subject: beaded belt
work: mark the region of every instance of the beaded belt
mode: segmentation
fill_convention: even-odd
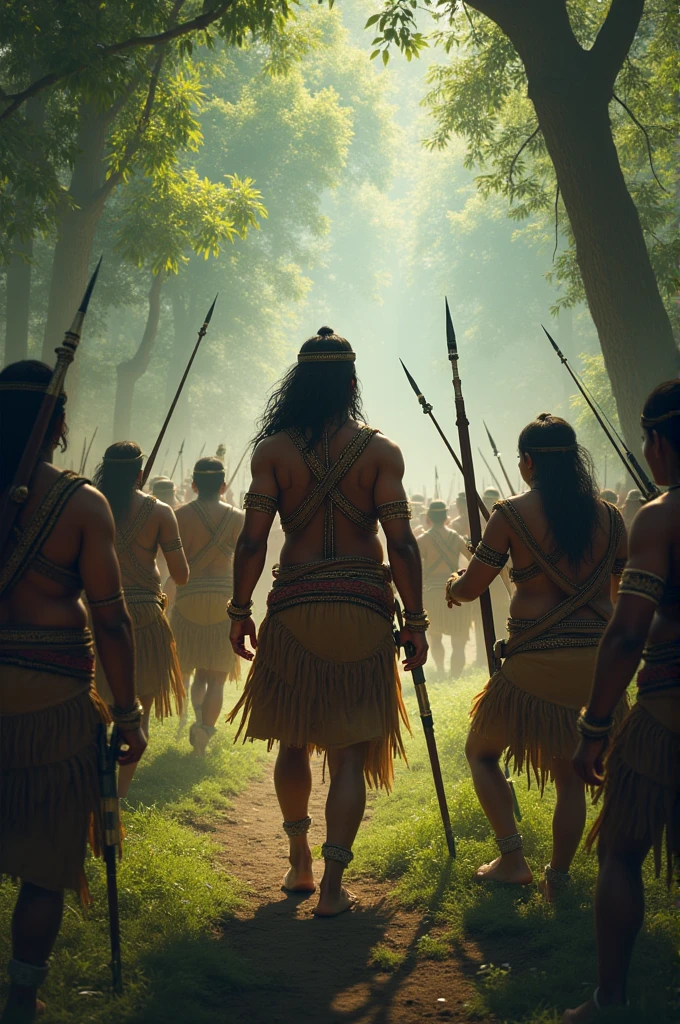
[[[542,634],[529,641],[511,653],[524,653],[530,651],[540,651],[557,649],[598,647],[607,623],[600,619],[588,620],[582,620],[565,620],[550,627]],[[510,638],[520,637],[523,630],[528,628],[534,624],[535,620],[510,618],[507,621],[508,634]],[[506,657],[501,649],[498,656]]]
[[[0,629],[0,664],[9,665],[89,680],[93,677],[95,660],[93,639],[89,629],[36,629],[29,627],[5,627]]]
[[[644,694],[680,688],[680,642],[672,642],[650,645],[644,649],[643,654],[644,664],[637,677],[638,694]]]
[[[270,613],[306,603],[327,602],[340,602],[356,604],[373,610],[391,622],[393,615],[394,601],[391,585],[391,573],[389,567],[371,559],[349,558],[337,558],[288,567],[274,566],[274,583],[267,602]]]

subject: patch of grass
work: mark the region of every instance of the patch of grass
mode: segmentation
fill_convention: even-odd
[[[413,696],[407,699],[415,735],[407,748],[410,767],[398,766],[394,794],[372,797],[372,820],[359,832],[353,871],[392,881],[395,896],[403,905],[426,909],[434,922],[443,927],[455,953],[473,969],[489,962],[497,966],[475,976],[477,995],[468,1012],[518,1024],[540,1024],[559,1019],[556,1013],[583,1000],[595,987],[595,955],[592,900],[597,869],[596,858],[579,851],[572,869],[573,886],[559,905],[545,905],[535,886],[520,889],[474,884],[474,869],[498,855],[491,831],[475,796],[464,755],[470,700],[485,682],[481,673],[469,673],[460,681],[429,686],[437,740],[457,846],[455,862],[448,857],[425,744]],[[672,981],[677,969],[678,922],[663,880],[654,880],[651,857],[645,866],[646,923],[635,950],[631,982],[632,1020],[660,1023],[680,1019],[673,1007]],[[521,825],[527,857],[538,878],[550,856],[554,791],[549,786],[542,801],[534,786],[527,791],[526,779],[515,782],[523,817]],[[590,807],[589,820],[596,814]]]
[[[451,946],[445,941],[441,939],[437,939],[430,935],[424,935],[417,941],[416,952],[418,956],[425,959],[438,960],[442,961],[448,959],[451,955]]]
[[[378,944],[370,951],[369,958],[369,964],[383,971],[392,972],[398,970],[405,960],[405,954],[397,952],[382,944]]]
[[[125,988],[122,997],[111,997],[107,904],[103,864],[90,858],[86,867],[94,904],[84,916],[73,894],[67,895],[63,926],[53,956],[51,973],[41,993],[49,1005],[43,1024],[108,1024],[114,1017],[119,1024],[161,1024],[171,1020],[210,1024],[220,1018],[228,992],[245,988],[266,989],[270,983],[265,970],[256,972],[221,937],[221,925],[233,915],[245,893],[242,886],[217,864],[215,846],[205,832],[206,823],[228,810],[231,801],[260,771],[265,756],[260,746],[233,747],[233,731],[221,728],[204,760],[193,757],[185,735],[177,741],[175,720],[153,725],[151,744],[134,778],[123,819],[126,835],[118,878]],[[0,920],[9,923],[17,889],[7,879],[0,884]],[[10,955],[9,927],[0,930],[0,963],[6,963]]]

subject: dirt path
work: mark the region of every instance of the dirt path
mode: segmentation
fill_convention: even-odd
[[[254,895],[225,932],[225,938],[257,970],[274,974],[279,982],[269,998],[260,993],[230,993],[227,1019],[238,1024],[412,1024],[424,1021],[475,1021],[491,1024],[490,1018],[471,1017],[464,1006],[473,994],[469,979],[476,966],[472,961],[462,966],[453,957],[441,962],[415,957],[416,944],[423,935],[436,932],[424,913],[403,910],[390,901],[390,886],[365,878],[351,881],[351,889],[362,900],[358,909],[335,920],[318,920],[310,913],[316,899],[286,895],[280,888],[287,867],[285,844],[270,766],[264,780],[250,786],[238,800],[228,820],[219,825],[213,839],[222,847],[221,860],[231,873],[248,885]],[[314,819],[310,839],[313,846],[323,841],[323,809],[327,788],[322,784],[320,762],[314,766],[314,783],[310,812]],[[370,964],[371,952],[377,944],[404,958],[398,969],[387,972]],[[314,871],[319,880],[323,866],[317,860]]]

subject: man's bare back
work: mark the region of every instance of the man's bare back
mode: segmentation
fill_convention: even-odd
[[[219,498],[208,500],[198,499],[211,520],[215,528],[219,527],[226,516],[230,517],[231,521],[222,540],[222,547],[232,549],[232,553],[226,554],[216,546],[210,563],[192,570],[192,579],[201,578],[221,578],[231,573],[233,564],[233,550],[245,518],[242,512]],[[189,502],[176,510],[175,514],[177,519],[186,557],[189,562],[211,541],[212,535],[192,506],[195,502]]]

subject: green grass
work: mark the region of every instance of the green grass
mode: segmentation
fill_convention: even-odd
[[[579,1001],[595,987],[595,958],[592,903],[597,859],[579,852],[572,868],[573,885],[560,905],[545,905],[534,886],[520,890],[475,884],[472,879],[475,868],[497,855],[489,826],[477,802],[463,753],[470,700],[484,682],[480,674],[468,674],[460,681],[429,686],[438,744],[457,844],[457,860],[448,858],[424,740],[413,697],[407,699],[415,738],[408,744],[409,768],[399,766],[393,795],[372,797],[372,817],[357,839],[353,871],[393,882],[393,897],[405,906],[422,908],[441,933],[436,940],[421,938],[413,953],[428,956],[427,950],[464,959],[474,981],[477,997],[468,1010],[472,1016],[490,1014],[513,1024],[543,1024],[558,1019],[556,1012]],[[635,951],[630,994],[635,1008],[628,1017],[620,1012],[616,1020],[662,1022],[678,1020],[673,980],[677,975],[678,919],[663,880],[656,881],[649,858],[645,870],[647,912],[645,926]],[[527,791],[526,780],[515,783],[523,815],[521,825],[527,857],[537,875],[549,860],[554,792],[549,786],[542,801],[534,787]]]
[[[267,973],[253,971],[221,938],[221,925],[233,915],[245,893],[239,883],[219,867],[209,835],[210,822],[228,810],[232,798],[260,773],[265,756],[263,745],[232,746],[233,731],[221,727],[204,761],[192,756],[186,737],[178,743],[175,738],[176,720],[152,726],[152,741],[134,779],[124,820],[126,835],[123,858],[118,874],[125,985],[123,997],[111,998],[105,882],[102,864],[91,859],[86,866],[94,904],[84,917],[75,897],[68,895],[62,930],[54,954],[49,978],[41,993],[49,1005],[44,1024],[104,1024],[114,1018],[120,1024],[159,1024],[170,1020],[206,1024],[219,1019],[230,990],[268,987]],[[7,880],[0,885],[0,920],[8,923],[16,894],[15,885]],[[0,932],[0,962],[6,963],[10,955],[9,929],[4,925]]]
[[[393,950],[382,944],[378,944],[369,952],[369,964],[377,969],[388,972],[396,971],[401,966],[405,959],[405,954]]]

